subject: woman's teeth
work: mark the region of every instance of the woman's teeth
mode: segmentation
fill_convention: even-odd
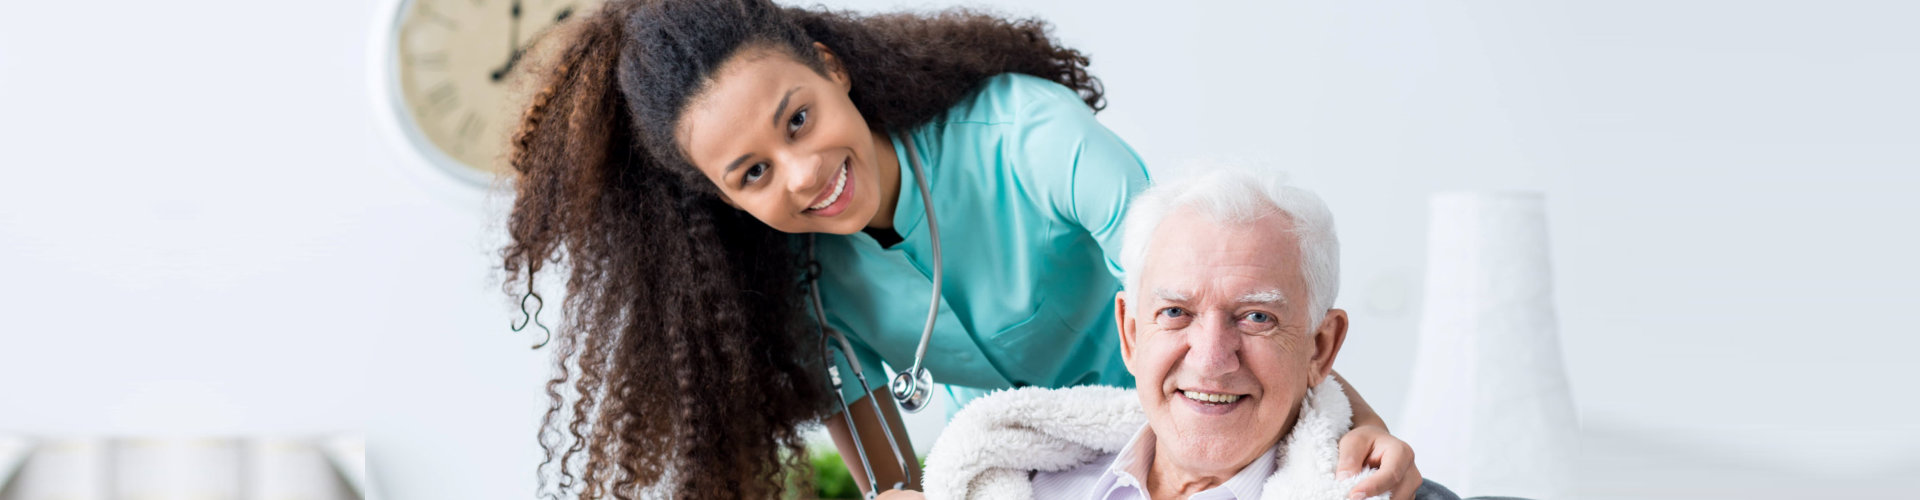
[[[808,207],[809,210],[819,210],[831,205],[836,202],[843,192],[847,179],[847,166],[843,160],[836,183],[830,195],[824,200],[816,205]]]
[[[1202,402],[1222,404],[1236,402],[1242,395],[1220,394],[1214,394],[1188,390],[1182,392],[1187,398]]]

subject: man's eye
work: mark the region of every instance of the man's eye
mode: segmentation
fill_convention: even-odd
[[[1186,312],[1184,309],[1177,307],[1169,307],[1161,310],[1162,315],[1168,318],[1181,318],[1186,316]]]
[[[1250,321],[1258,323],[1269,323],[1273,321],[1273,317],[1271,315],[1261,312],[1254,312],[1246,315],[1245,318]]]
[[[743,184],[750,184],[756,181],[764,174],[767,167],[765,163],[757,163],[747,168],[744,173],[743,178]]]
[[[789,134],[797,133],[797,131],[805,125],[809,110],[805,109],[799,109],[789,121]]]

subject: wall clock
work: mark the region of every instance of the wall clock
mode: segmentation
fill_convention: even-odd
[[[376,22],[372,78],[377,104],[389,132],[400,137],[405,146],[440,175],[458,180],[456,184],[484,189],[506,167],[507,141],[517,124],[534,79],[525,64],[536,57],[529,50],[558,24],[598,8],[602,0],[388,0]]]

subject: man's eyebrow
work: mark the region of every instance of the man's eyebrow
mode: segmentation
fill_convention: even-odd
[[[800,89],[798,85],[787,91],[780,100],[777,108],[772,116],[772,123],[776,128],[779,127],[781,117],[786,114],[786,109],[788,105],[790,97]]]
[[[1162,300],[1178,302],[1183,302],[1190,299],[1190,294],[1181,291],[1155,287],[1152,291],[1156,297]]]
[[[1268,290],[1250,293],[1241,296],[1238,300],[1239,303],[1285,303],[1285,295],[1278,289]]]

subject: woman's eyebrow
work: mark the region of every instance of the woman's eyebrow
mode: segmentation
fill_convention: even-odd
[[[748,159],[752,156],[750,152],[749,154],[744,154],[726,166],[723,171],[723,175],[729,174],[743,164]]]
[[[781,98],[777,108],[772,116],[772,124],[778,129],[781,117],[786,114],[786,110],[790,97],[800,89],[798,85],[787,91]]]
[[[791,96],[798,91],[802,87],[796,86],[787,91],[780,100],[772,118],[772,125],[777,128],[779,127],[780,119],[785,114]],[[729,174],[734,170],[741,166],[745,161],[751,157],[750,153],[744,154],[727,165],[723,170],[723,175]]]

